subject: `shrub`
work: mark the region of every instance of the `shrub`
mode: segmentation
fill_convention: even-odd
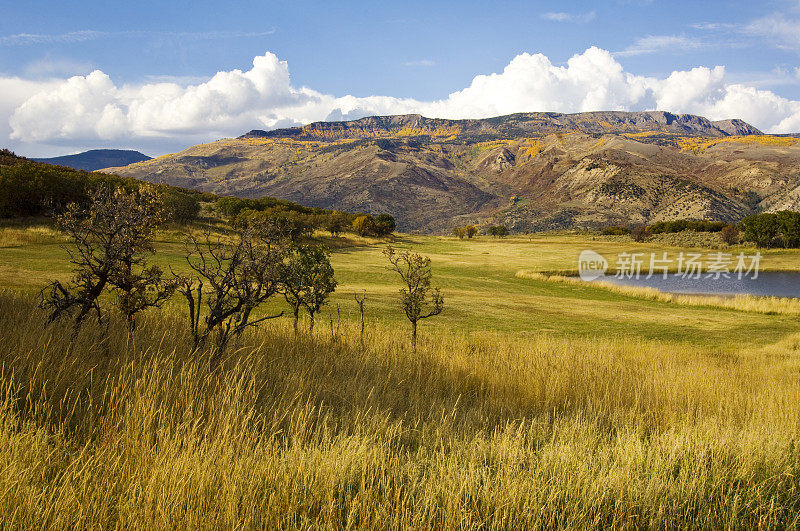
[[[350,227],[351,224],[348,218],[348,215],[342,212],[332,212],[323,218],[322,225],[332,236],[337,236],[347,228]]]
[[[439,289],[430,287],[432,275],[430,258],[421,255],[407,250],[397,250],[390,246],[383,251],[390,264],[389,269],[395,272],[400,276],[403,286],[401,290],[401,306],[412,327],[411,336],[412,349],[416,353],[418,321],[438,315],[443,311],[444,300]]]
[[[188,223],[197,219],[200,212],[200,202],[197,196],[180,191],[172,191],[171,190],[162,194],[160,200],[166,217],[172,221],[183,224]]]
[[[352,224],[354,231],[361,236],[367,236],[375,233],[376,226],[375,219],[370,215],[367,214],[356,217],[353,221]]]
[[[764,213],[751,216],[745,218],[739,223],[739,227],[742,232],[742,238],[746,241],[754,242],[758,247],[769,247],[777,236],[780,228],[777,215],[772,213]]]
[[[192,272],[187,276],[176,276],[177,289],[184,297],[188,308],[189,326],[195,347],[203,346],[210,337],[215,336],[214,355],[212,361],[217,362],[230,339],[240,336],[244,331],[265,320],[279,317],[284,313],[254,317],[253,312],[279,291],[286,276],[284,261],[292,246],[283,229],[272,220],[262,222],[254,218],[247,227],[237,229],[231,241],[207,232],[200,239],[188,236],[186,261]]]
[[[681,232],[687,230],[698,232],[719,232],[725,227],[726,223],[719,221],[680,219],[682,220],[663,221],[655,223],[649,227],[649,232],[653,234],[672,233]]]
[[[800,243],[800,213],[791,211],[781,211],[776,214],[776,218],[778,225],[778,229],[782,238],[785,247],[797,248]]]
[[[623,226],[616,225],[612,226],[605,227],[602,231],[602,235],[626,235],[631,233],[631,229],[627,227]]]
[[[110,290],[116,294],[118,308],[126,318],[130,330],[134,330],[136,314],[150,307],[158,307],[171,295],[174,285],[163,281],[161,268],[148,265],[146,256],[155,252],[152,241],[156,229],[164,220],[164,214],[157,194],[150,188],[143,187],[140,191],[129,193],[120,188],[102,187],[92,193],[90,205],[85,209],[73,202],[57,220],[59,229],[69,236],[73,247],[69,252],[74,274],[72,281],[65,285],[56,279],[42,290],[42,307],[48,310],[50,323],[68,315],[74,321],[74,335],[90,312],[95,312],[99,323],[104,318],[100,303],[102,294]]]
[[[632,239],[636,242],[642,242],[648,237],[650,233],[647,226],[643,225],[639,225],[632,229],[630,233]]]
[[[488,230],[489,234],[494,237],[503,237],[508,235],[509,231],[505,225],[497,225],[495,226],[490,226]]]
[[[736,226],[731,224],[727,224],[720,232],[720,234],[724,242],[729,245],[734,245],[739,242],[739,238],[740,234]]]
[[[293,241],[310,236],[314,229],[313,218],[307,215],[293,211],[280,208],[274,208],[260,211],[247,209],[240,212],[234,221],[234,227],[247,228],[254,225],[272,224],[278,228]]]
[[[334,271],[330,261],[330,254],[328,250],[320,246],[301,245],[292,250],[288,257],[284,269],[281,289],[287,302],[292,307],[293,315],[294,333],[298,333],[299,312],[301,307],[305,307],[310,317],[309,332],[313,332],[315,317],[330,295],[336,288],[337,282],[334,278]]]
[[[375,217],[375,231],[376,235],[381,236],[387,236],[392,233],[393,233],[396,228],[396,223],[394,217],[387,213],[382,213]]]

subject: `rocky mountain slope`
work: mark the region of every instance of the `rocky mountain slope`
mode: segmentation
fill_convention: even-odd
[[[393,214],[402,230],[443,231],[462,223],[504,223],[516,231],[599,226],[611,223],[635,223],[681,218],[737,220],[755,208],[800,208],[800,139],[766,135],[741,120],[710,121],[702,117],[661,112],[596,112],[574,114],[526,113],[481,120],[441,120],[412,115],[367,118],[346,122],[324,122],[274,131],[252,131],[240,137],[194,146],[178,153],[107,171],[126,176],[244,197],[274,196],[313,206],[354,211],[387,212]]]
[[[91,171],[95,171],[103,168],[115,166],[122,166],[152,159],[152,158],[137,151],[112,149],[95,149],[84,152],[70,155],[46,158],[36,158],[31,160],[45,163],[64,166],[79,170]]]
[[[242,138],[292,138],[298,140],[335,140],[398,135],[405,136],[421,136],[432,135],[436,137],[456,135],[461,139],[474,141],[571,132],[580,132],[590,134],[615,134],[635,132],[657,132],[674,134],[715,136],[762,134],[759,130],[740,120],[727,120],[712,122],[702,117],[691,115],[677,115],[661,111],[639,112],[600,111],[572,114],[550,113],[521,113],[488,119],[454,120],[424,118],[420,115],[375,116],[347,122],[319,122],[300,127],[270,131],[252,130]]]

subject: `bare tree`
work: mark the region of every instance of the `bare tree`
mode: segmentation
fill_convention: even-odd
[[[431,285],[432,270],[431,272],[430,258],[405,250],[400,251],[389,246],[383,251],[390,264],[387,268],[398,273],[405,286],[400,290],[401,296],[401,305],[411,324],[412,340],[412,348],[416,353],[417,333],[417,325],[419,320],[424,319],[440,314],[444,306],[444,300],[438,288],[432,290]]]
[[[357,303],[359,308],[360,318],[360,344],[363,352],[364,346],[365,323],[364,316],[366,296],[366,290],[363,290],[361,297],[356,293],[354,293],[354,298]]]
[[[293,312],[295,335],[298,331],[298,323],[300,308],[304,306],[310,317],[310,332],[313,332],[316,314],[326,302],[328,297],[335,289],[337,283],[334,277],[334,271],[330,261],[330,252],[320,246],[300,245],[289,255],[282,284],[282,291]]]
[[[57,218],[57,227],[69,236],[72,244],[66,248],[74,268],[74,277],[67,286],[56,280],[42,290],[42,307],[50,311],[49,322],[54,321],[66,315],[74,318],[75,334],[84,320],[94,310],[99,321],[103,321],[99,299],[104,290],[111,289],[117,291],[119,307],[133,330],[135,314],[151,306],[157,306],[169,295],[166,285],[162,284],[160,269],[147,266],[146,255],[153,253],[152,237],[156,229],[164,220],[164,214],[157,195],[150,187],[142,187],[138,191],[129,193],[121,188],[100,187],[92,194],[88,209],[76,204],[69,205],[64,214]]]
[[[340,306],[337,302],[336,309],[336,326],[334,332],[334,320],[332,310],[330,313],[330,321],[331,341],[338,341],[340,335],[341,315],[341,311]]]
[[[187,245],[187,263],[193,272],[191,277],[177,277],[177,289],[186,299],[189,312],[190,329],[196,346],[204,345],[210,336],[215,335],[215,358],[221,355],[231,338],[239,335],[248,327],[254,326],[263,321],[282,316],[283,312],[254,319],[252,315],[253,311],[278,292],[284,272],[284,259],[290,246],[289,239],[277,226],[269,222],[253,224],[235,233],[231,241],[206,233],[201,240],[190,236]],[[205,315],[201,327],[201,313]]]

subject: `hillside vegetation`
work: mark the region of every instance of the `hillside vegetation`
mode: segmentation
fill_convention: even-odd
[[[72,202],[84,206],[89,203],[91,194],[101,188],[120,187],[128,191],[136,191],[143,187],[153,187],[149,182],[102,172],[91,172],[29,160],[3,148],[0,152],[0,219],[12,219],[24,217],[53,217],[63,212]],[[303,206],[294,202],[262,196],[257,200],[223,196],[159,183],[155,188],[169,220],[183,224],[198,220],[204,203],[208,214],[221,216],[234,223],[242,224],[255,215],[279,220],[295,234],[305,234],[317,229],[323,229],[335,234],[348,231],[380,235],[391,233],[396,228],[393,218],[385,214],[376,218],[366,215],[367,227],[353,225],[362,214],[328,210]]]
[[[11,151],[4,149],[0,151],[0,218],[16,218],[28,216],[51,216],[63,211],[70,203],[87,204],[91,193],[99,188],[106,187],[119,187],[129,190],[138,190],[143,184],[150,185],[132,178],[97,172],[91,172],[33,161],[16,155]],[[216,199],[214,195],[162,184],[157,187],[172,219],[179,221],[190,221],[198,216],[201,201],[208,201]]]

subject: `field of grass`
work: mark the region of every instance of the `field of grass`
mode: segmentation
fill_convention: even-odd
[[[65,325],[46,326],[33,295],[49,279],[70,276],[59,235],[45,228],[2,227],[0,235],[0,520],[9,528],[73,527],[346,528],[707,527],[798,527],[800,521],[800,320],[790,313],[777,314],[674,301],[516,273],[572,271],[580,251],[587,248],[609,254],[636,249],[661,251],[654,245],[588,235],[548,235],[500,240],[399,236],[393,244],[432,256],[435,283],[444,289],[445,313],[422,323],[419,352],[409,350],[407,331],[396,306],[398,283],[384,267],[381,241],[337,239],[332,261],[340,284],[314,337],[293,338],[289,320],[272,320],[231,347],[219,367],[210,368],[208,352],[192,352],[178,302],[148,314],[131,338],[117,319],[106,332],[89,323],[72,344]],[[182,269],[180,235],[167,230],[160,235],[155,262]],[[770,250],[761,264],[770,270],[800,269],[800,253]],[[367,289],[367,345],[360,349],[353,293]],[[343,322],[328,327],[338,305]]]
[[[598,286],[558,283],[516,276],[519,271],[545,272],[576,271],[578,254],[587,247],[610,257],[620,252],[661,252],[666,248],[671,254],[690,249],[670,249],[651,244],[635,244],[626,237],[607,237],[563,234],[519,238],[462,240],[427,236],[399,236],[391,243],[398,247],[407,247],[433,258],[434,284],[441,286],[445,295],[446,309],[442,315],[423,322],[421,333],[476,332],[490,330],[525,335],[547,332],[583,337],[601,335],[684,341],[706,346],[719,344],[720,336],[738,346],[756,346],[777,341],[797,328],[796,317],[789,315],[768,316],[754,312],[724,311],[717,307],[692,306],[676,309],[672,303],[613,292]],[[387,242],[360,238],[340,238],[329,243],[335,248],[332,259],[339,285],[321,319],[323,326],[329,325],[331,318],[351,321],[357,319],[357,307],[352,294],[367,291],[367,317],[370,322],[399,326],[407,325],[397,306],[397,277],[385,268],[386,262],[381,253]],[[33,229],[15,228],[0,229],[0,287],[34,294],[52,278],[67,280],[71,272],[60,237],[50,229],[37,227]],[[154,261],[164,268],[185,271],[183,238],[177,231],[166,231],[160,234]],[[800,253],[794,250],[763,250],[762,270],[800,270]],[[283,302],[277,299],[265,309],[270,312],[287,308]]]

